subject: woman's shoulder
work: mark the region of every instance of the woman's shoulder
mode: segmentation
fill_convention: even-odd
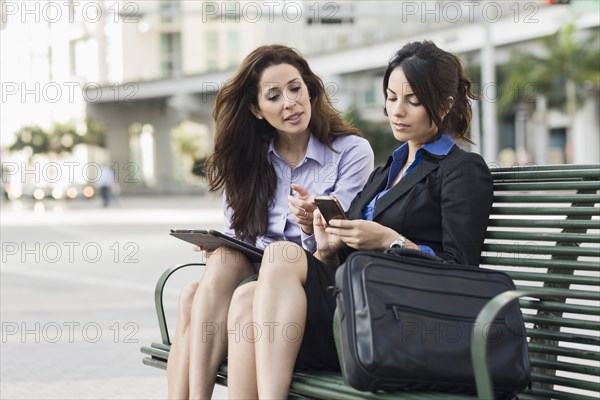
[[[463,177],[467,177],[471,178],[475,176],[484,177],[489,180],[491,180],[491,173],[487,164],[481,155],[467,151],[455,145],[448,155],[441,160],[439,164],[440,168],[440,172],[443,176],[452,178]]]
[[[473,163],[478,164],[487,165],[485,161],[482,156],[476,153],[467,151],[463,149],[457,145],[455,145],[444,159],[439,163],[444,164],[449,164],[456,165],[457,162],[464,163]]]
[[[370,144],[366,139],[360,136],[352,134],[348,134],[346,135],[342,135],[336,136],[332,143],[332,147],[336,150],[346,150],[350,148],[354,148],[367,149],[372,152]]]

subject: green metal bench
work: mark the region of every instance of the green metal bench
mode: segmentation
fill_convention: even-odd
[[[600,165],[561,165],[557,166],[530,166],[491,169],[494,179],[494,204],[481,261],[482,267],[505,271],[514,279],[518,290],[503,293],[489,302],[479,315],[473,335],[472,355],[475,368],[478,398],[491,400],[493,391],[487,368],[483,331],[505,305],[519,298],[527,327],[528,345],[532,367],[531,386],[519,395],[519,399],[598,399],[600,395],[600,211]],[[420,399],[425,398],[448,399],[462,398],[454,394],[413,392],[375,393],[357,391],[346,385],[340,373],[305,372],[294,374],[290,392],[291,398],[368,399]],[[155,300],[162,341],[140,349],[149,357],[143,359],[144,364],[165,369],[171,344],[163,306],[162,295],[165,283],[173,273],[183,268],[203,264],[186,264],[171,268],[162,275],[156,286]],[[217,383],[227,385],[227,367],[224,363],[218,372]]]

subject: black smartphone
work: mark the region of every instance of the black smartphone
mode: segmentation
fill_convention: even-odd
[[[315,202],[321,213],[325,219],[328,224],[331,219],[348,219],[341,205],[335,196],[315,196]]]

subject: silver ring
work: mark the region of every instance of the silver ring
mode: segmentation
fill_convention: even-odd
[[[307,219],[308,217],[308,213],[305,209],[304,211],[304,216],[303,214],[302,219]]]

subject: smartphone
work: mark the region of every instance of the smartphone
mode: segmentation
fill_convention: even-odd
[[[335,196],[315,196],[315,202],[321,213],[325,219],[328,224],[331,219],[348,219],[341,205]]]

